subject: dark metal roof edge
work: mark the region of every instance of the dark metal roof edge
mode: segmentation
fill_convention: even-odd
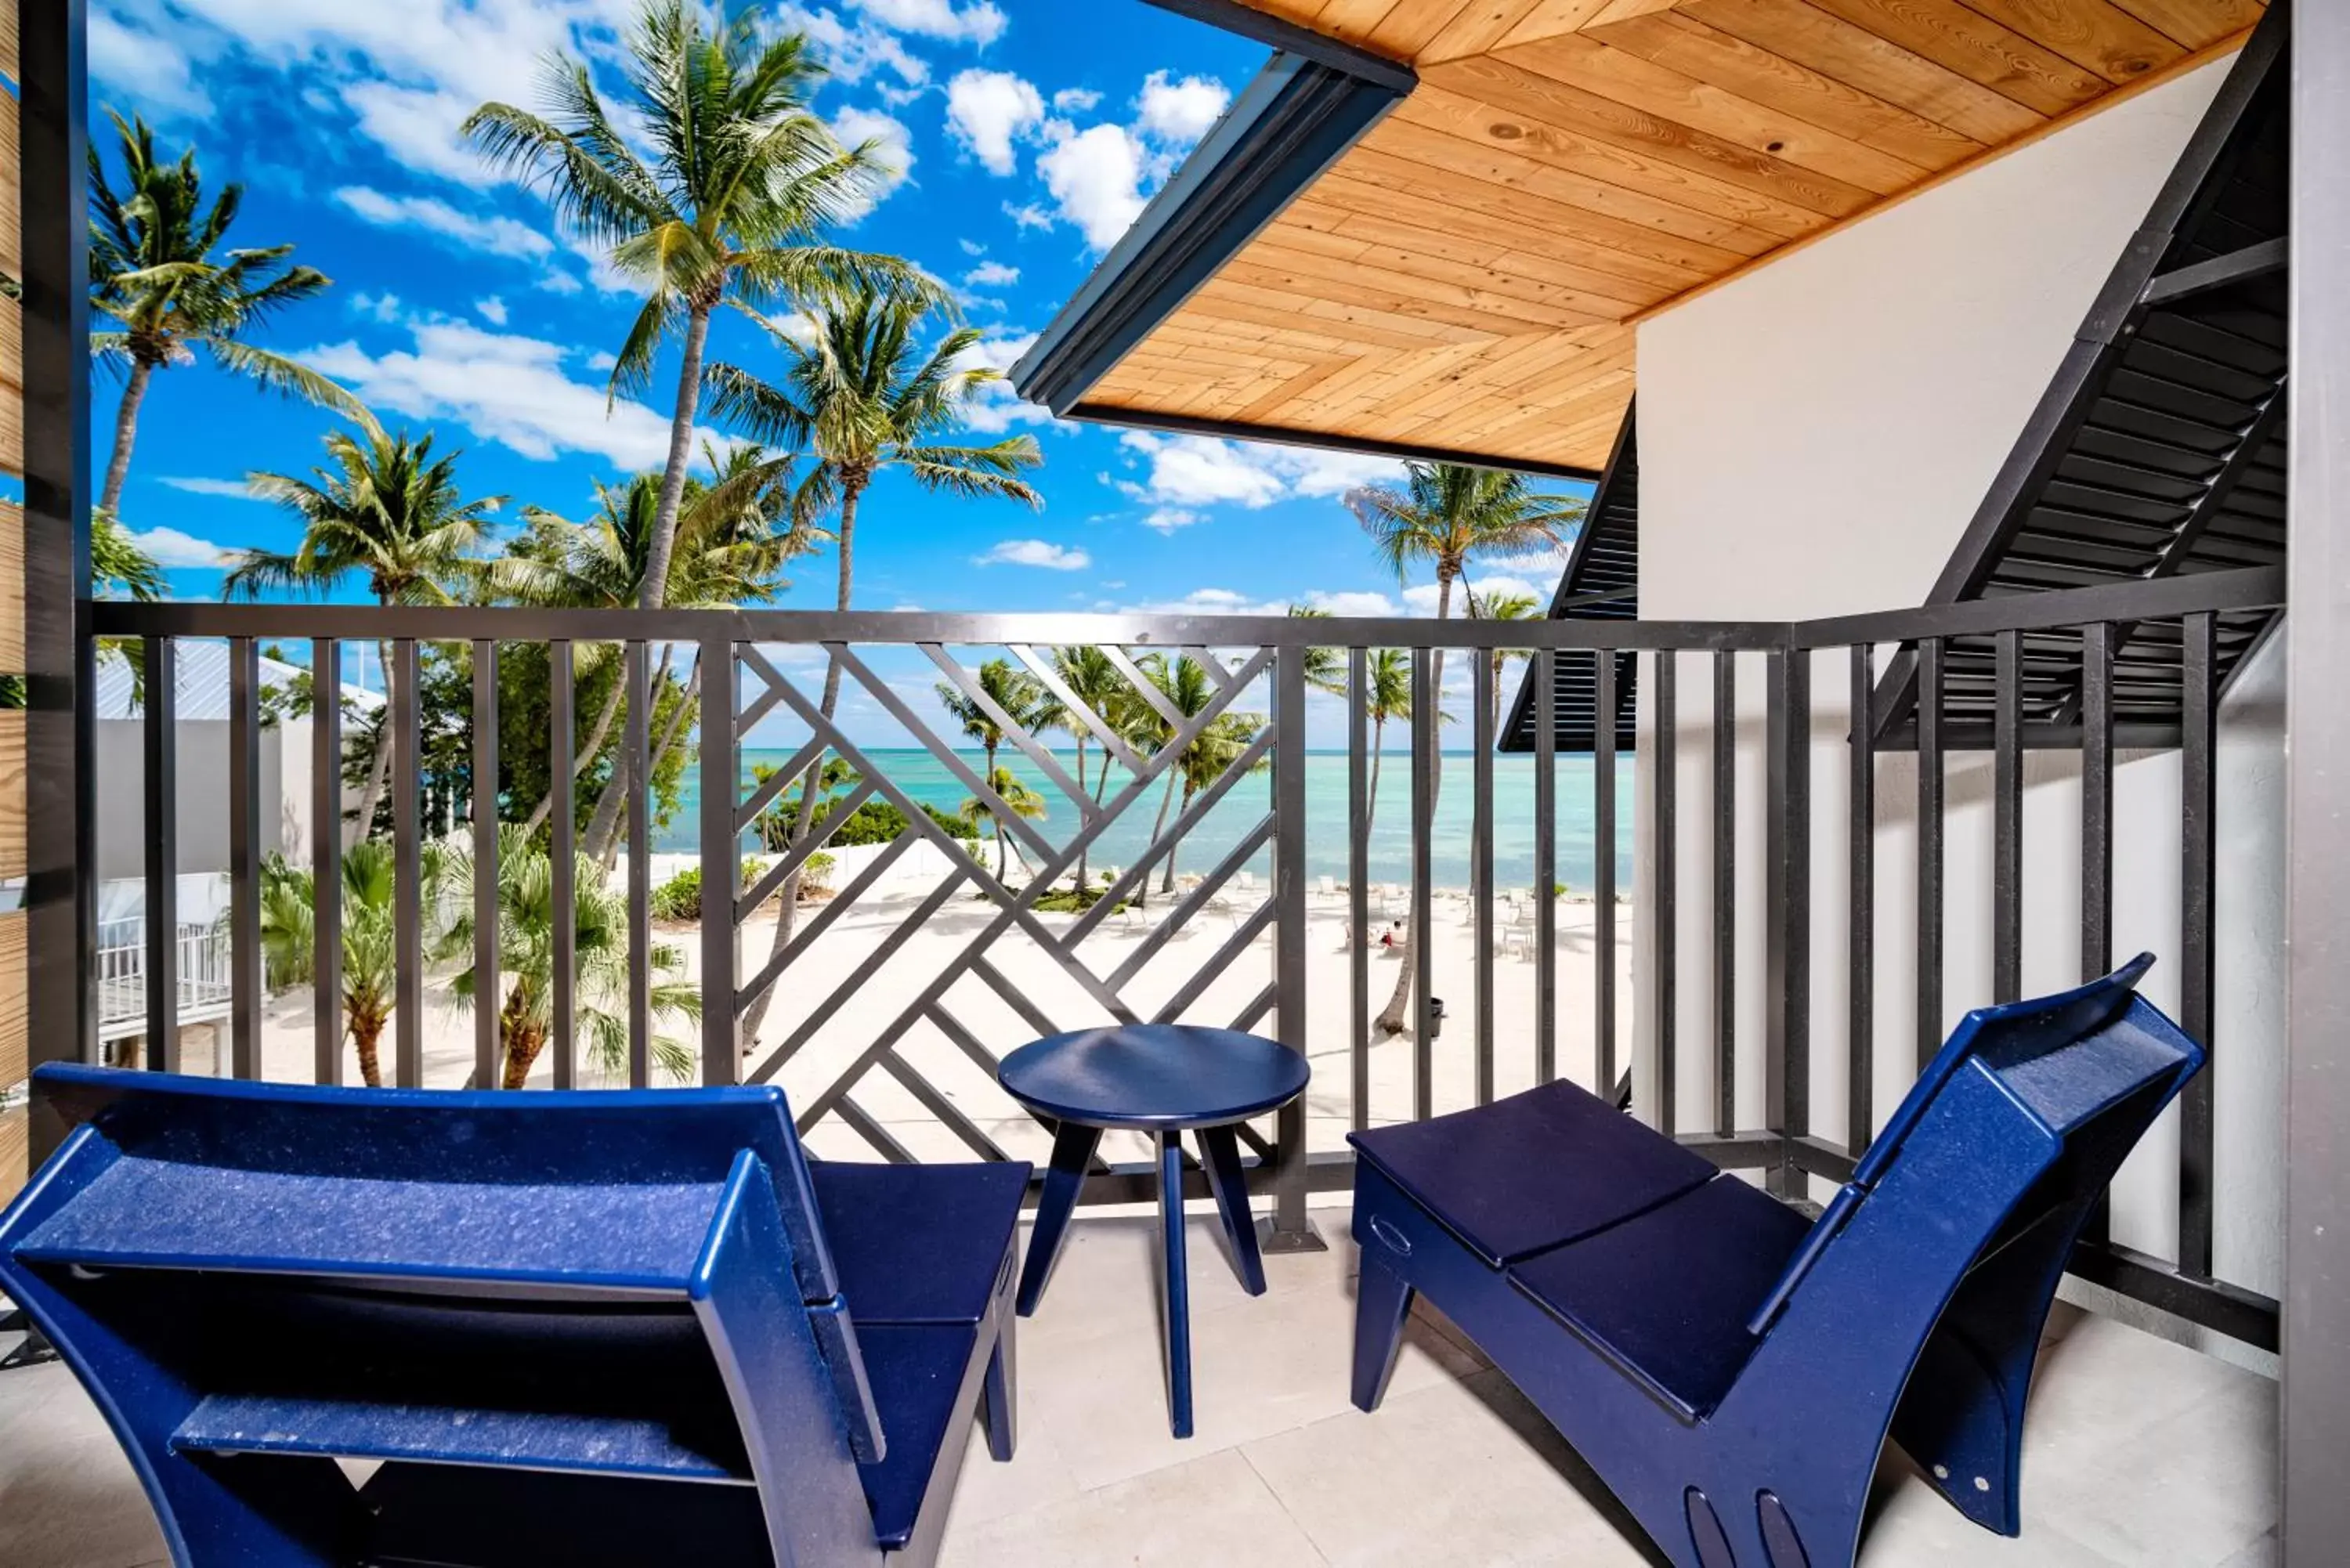
[[[1103,425],[1336,451],[1409,462],[1441,462],[1586,483],[1597,483],[1602,476],[1594,471],[1570,465],[1513,460],[1453,450],[1282,427],[1246,423],[1080,402],[1062,417]]]
[[[1010,379],[1022,396],[1065,417],[1109,370],[1277,216],[1408,93],[1417,78],[1385,62],[1378,79],[1304,54],[1284,51],[1274,55],[1013,369]]]
[[[1400,95],[1409,93],[1418,79],[1411,67],[1235,0],[1147,0],[1158,7],[1265,44],[1279,51],[1310,59],[1375,84],[1386,86]]]

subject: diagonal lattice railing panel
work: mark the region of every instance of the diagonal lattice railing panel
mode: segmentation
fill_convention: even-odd
[[[1229,930],[1209,916],[1225,911],[1235,876],[1274,846],[1276,825],[1269,815],[1173,893],[1143,904],[1140,896],[1238,783],[1273,760],[1273,729],[1253,733],[1222,771],[1196,789],[1170,784],[1170,770],[1259,683],[1275,660],[1272,649],[1229,654],[1234,664],[1190,649],[1212,694],[1193,714],[1169,701],[1126,649],[1103,650],[1158,722],[1152,742],[1132,741],[1066,689],[1053,663],[1024,645],[1008,650],[1059,701],[1072,729],[1094,740],[1102,773],[1079,784],[1039,736],[1018,722],[942,644],[913,646],[1000,732],[1005,752],[1024,757],[1069,805],[1076,831],[1053,836],[1015,815],[969,759],[856,649],[827,643],[823,655],[844,673],[846,691],[884,714],[1021,846],[1027,881],[1000,877],[984,856],[936,824],[889,758],[851,739],[787,670],[752,644],[740,649],[743,667],[759,686],[754,705],[795,716],[808,734],[785,768],[737,805],[746,826],[836,754],[857,774],[856,787],[739,901],[744,917],[756,910],[866,798],[888,802],[908,824],[738,989],[742,1007],[773,991],[776,1012],[746,1076],[784,1084],[812,1137],[829,1121],[882,1158],[1043,1157],[1045,1131],[994,1087],[993,1068],[1004,1050],[1044,1033],[1155,1017],[1257,1028],[1272,1014],[1271,909],[1238,916]],[[1146,813],[1165,824],[1088,911],[1046,917],[1036,909],[1118,824]],[[911,906],[875,893],[910,854],[924,847],[944,857],[946,870]],[[880,996],[905,999],[881,1029],[849,1018],[851,1002]],[[1268,1157],[1272,1147],[1250,1128],[1251,1147]],[[1185,805],[1169,819],[1165,805],[1180,791]]]

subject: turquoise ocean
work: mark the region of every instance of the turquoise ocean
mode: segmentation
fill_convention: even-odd
[[[1502,754],[1494,758],[1493,849],[1497,886],[1532,885],[1535,839],[1534,758]],[[1593,886],[1597,855],[1594,759],[1560,757],[1555,769],[1555,865],[1558,878],[1578,892]],[[1347,877],[1348,767],[1344,753],[1311,753],[1306,757],[1307,875]],[[1467,887],[1474,813],[1472,754],[1443,755],[1438,807],[1431,833],[1433,882],[1438,886]],[[1185,840],[1179,853],[1180,869],[1204,871],[1223,857],[1271,808],[1272,776],[1267,773],[1239,780]],[[1408,881],[1410,868],[1409,763],[1407,753],[1391,750],[1383,760],[1369,850],[1369,881]],[[889,779],[913,798],[952,813],[971,794],[938,758],[923,749],[872,749],[867,754]],[[1096,867],[1129,866],[1149,841],[1163,784],[1105,830],[1089,853]],[[1026,756],[1007,746],[998,759],[1044,798],[1048,811],[1035,826],[1052,843],[1065,843],[1080,820],[1076,809]],[[1634,763],[1626,757],[1617,763],[1616,862],[1618,888],[1630,888]],[[658,852],[693,853],[697,848],[698,796],[689,769],[679,810],[654,836]],[[743,754],[745,793],[754,765],[785,763],[788,751],[751,750]],[[1055,759],[1074,777],[1075,756],[1061,751]],[[982,772],[983,759],[973,752],[966,761],[972,774]],[[1113,768],[1111,790],[1121,788],[1128,775]]]

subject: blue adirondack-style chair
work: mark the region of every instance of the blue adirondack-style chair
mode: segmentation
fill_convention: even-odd
[[[983,1405],[993,1454],[1008,1459],[1014,1442],[1014,1232],[1029,1168],[1022,1164],[912,1168],[806,1161],[781,1093],[772,1088],[530,1094],[323,1089],[52,1065],[36,1084],[77,1127],[0,1222],[0,1286],[28,1310],[86,1386],[129,1452],[181,1568],[373,1563],[478,1568],[691,1562],[717,1568],[810,1568],[934,1561],[973,1410]],[[361,1485],[342,1461],[380,1461]]]
[[[1544,1411],[1675,1563],[1690,1568],[1824,1568],[1854,1561],[1873,1472],[1888,1430],[1962,1514],[1994,1532],[2018,1534],[2022,1416],[2043,1325],[2075,1239],[2099,1194],[2143,1132],[2205,1059],[2200,1048],[2133,991],[2150,957],[2069,994],[1978,1011],[1961,1023],[1816,1222],[1575,1087],[1558,1083],[1458,1115],[1358,1134],[1354,1233],[1362,1249],[1353,1393],[1360,1408],[1377,1407],[1414,1293],[1425,1292]]]

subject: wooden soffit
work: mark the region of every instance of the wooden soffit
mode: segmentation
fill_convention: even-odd
[[[1481,457],[1514,465],[1597,471],[1634,391],[1634,328],[1641,318],[2010,149],[2240,47],[2263,0],[1240,0],[1249,8],[1415,67],[1419,84],[1090,387],[1082,416]]]

